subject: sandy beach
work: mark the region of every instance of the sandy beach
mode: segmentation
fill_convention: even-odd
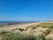
[[[24,23],[26,24],[23,23],[21,24],[12,25],[1,27],[0,26],[0,31],[10,31],[17,28],[21,28],[24,29],[28,26],[40,24],[41,23]]]

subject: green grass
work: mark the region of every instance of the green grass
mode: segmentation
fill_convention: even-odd
[[[3,36],[1,40],[49,40],[47,39],[51,40],[53,39],[47,38],[46,37],[46,36],[42,34],[40,35],[41,34],[37,35],[29,34],[22,33],[16,32],[18,33],[10,32],[9,32],[4,35]]]
[[[53,29],[53,23],[41,23],[35,26],[35,25],[28,26],[26,29],[28,28],[35,29],[38,27],[49,28],[49,29]]]
[[[6,34],[2,37],[2,39],[0,40],[46,40],[45,36],[43,35],[36,35],[36,36],[32,34],[28,34],[22,33],[17,32],[17,33],[10,32]]]
[[[53,23],[39,23],[41,24],[37,25],[37,27],[41,27],[46,28],[53,29]]]
[[[3,36],[4,37],[0,40],[36,40],[36,38],[32,35],[25,34],[21,33],[15,33],[11,32],[7,34]]]

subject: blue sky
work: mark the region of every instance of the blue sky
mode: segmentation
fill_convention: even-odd
[[[53,18],[53,0],[0,0],[0,21],[29,21],[42,20],[52,20]]]

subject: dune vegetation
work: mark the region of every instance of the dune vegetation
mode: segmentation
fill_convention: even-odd
[[[10,32],[4,35],[3,36],[1,40],[45,40],[45,36],[43,35],[39,35],[35,36],[32,34],[26,34],[17,32],[17,33]]]
[[[41,23],[39,24],[35,26],[36,25],[27,26],[23,32],[19,32],[11,31],[5,32],[7,31],[0,32],[0,36],[1,34],[2,36],[1,40],[53,40],[53,23]]]

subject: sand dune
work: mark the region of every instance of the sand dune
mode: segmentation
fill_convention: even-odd
[[[17,28],[21,28],[24,29],[28,26],[40,24],[38,23],[26,23],[24,24],[25,23],[21,24],[11,25],[3,27],[0,27],[0,31],[10,31]]]

